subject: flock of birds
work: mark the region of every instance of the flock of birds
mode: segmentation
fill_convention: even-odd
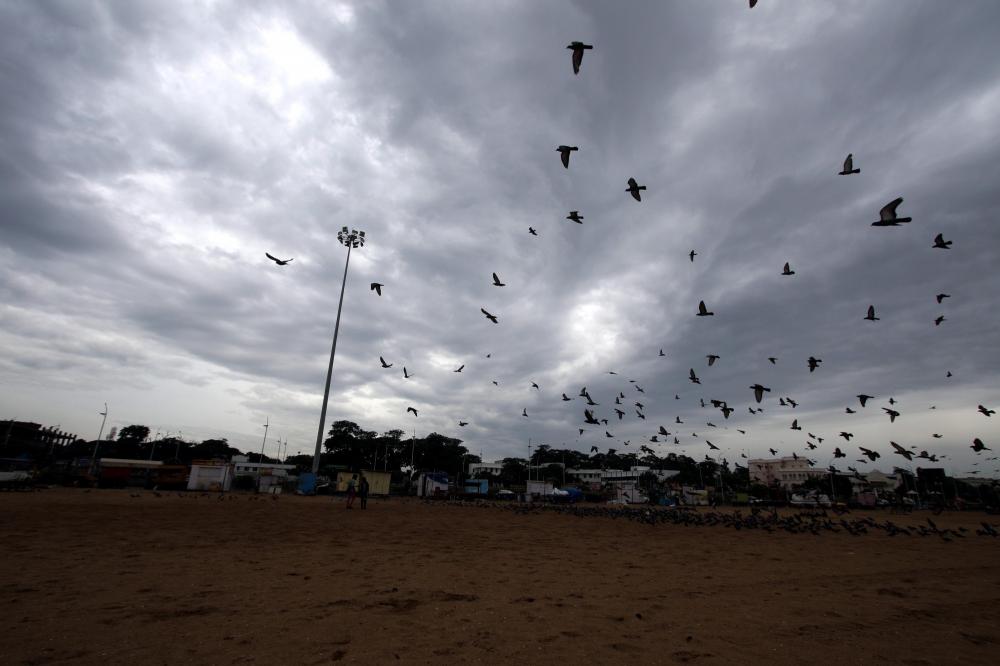
[[[926,524],[902,525],[888,519],[877,522],[873,517],[849,518],[850,511],[845,509],[831,511],[821,510],[802,511],[794,513],[780,512],[775,509],[751,508],[748,515],[739,510],[728,512],[712,510],[673,509],[646,509],[639,511],[621,506],[506,502],[500,503],[481,500],[449,500],[448,505],[506,510],[519,515],[536,515],[544,513],[555,513],[584,518],[602,518],[626,520],[649,525],[668,524],[689,527],[726,527],[738,530],[759,530],[769,533],[781,532],[819,536],[825,533],[844,533],[857,537],[875,533],[882,533],[890,537],[900,536],[913,537],[936,537],[949,542],[972,535],[991,538],[1000,537],[997,527],[983,520],[974,531],[965,527],[951,528],[939,528],[931,518],[926,518]]]
[[[627,397],[624,388],[641,395],[645,391],[633,378],[626,385],[620,386],[613,397],[613,414],[602,418],[593,408],[602,405],[593,398],[585,385],[575,397],[584,399],[583,426],[597,426],[604,431],[605,439],[617,439],[611,431],[611,421],[622,422],[627,414],[634,412],[634,418],[646,421],[645,404],[641,399]],[[649,433],[648,442],[638,446],[639,453],[646,455],[656,454],[647,444],[668,444],[681,445],[680,425],[685,425],[680,416],[676,416],[672,431],[660,424]],[[899,197],[884,205],[879,212],[879,219],[871,223],[872,227],[897,227],[912,222],[912,217],[899,215],[898,210],[904,199]],[[781,452],[774,448],[768,449],[772,456],[789,455],[796,460],[802,457],[811,468],[817,464],[816,452],[826,437],[808,432],[804,450]],[[904,446],[890,440],[890,454],[899,456],[909,462],[918,459],[934,463],[947,459],[946,455]],[[763,414],[765,394],[772,394],[772,388],[761,383],[750,385],[754,402],[748,406],[748,413],[753,416]],[[572,51],[571,63],[574,75],[580,74],[585,52],[594,50],[593,45],[574,40],[566,48]],[[699,403],[702,408],[718,409],[725,422],[735,410],[727,400],[700,398]],[[625,192],[637,203],[643,202],[642,193],[648,189],[633,177],[628,177]],[[856,444],[860,456],[857,463],[876,462],[882,455],[877,449]],[[560,145],[556,148],[563,168],[570,169],[571,155],[580,149],[574,145]],[[854,154],[848,154],[837,176],[857,176],[862,170],[854,165]],[[894,408],[896,401],[890,397],[887,406],[880,407],[893,424],[902,412]],[[832,461],[851,455],[837,446],[832,452],[828,472],[840,473]],[[952,242],[939,233],[934,238],[932,248],[950,250]],[[977,456],[993,450],[976,437],[970,447]],[[824,360],[810,355],[804,362],[811,374],[819,369]],[[702,299],[698,304],[695,317],[711,317],[715,314]],[[719,447],[697,432],[692,432],[689,437],[703,441],[708,451],[720,451]],[[500,316],[484,307],[479,308],[485,319],[495,325],[500,325]],[[869,304],[863,320],[871,322],[881,321],[874,304]],[[777,406],[795,409],[799,403],[786,395],[777,398]],[[565,219],[582,226],[585,218],[578,210],[571,210]],[[692,366],[686,379],[695,386],[703,383]],[[501,288],[508,286],[496,272],[492,272],[492,287]],[[860,409],[864,409],[874,397],[866,394],[858,394]],[[712,368],[721,359],[718,354],[706,354],[707,367]],[[293,259],[280,259],[267,252],[268,258],[280,266],[287,266]],[[780,275],[787,277],[796,275],[789,262],[785,262]],[[370,290],[380,297],[385,283],[371,282]],[[847,446],[854,435],[845,429],[836,435],[845,440]],[[988,418],[996,411],[979,404],[978,412]],[[395,366],[380,355],[381,369],[391,369]],[[935,295],[938,305],[951,296],[946,292]],[[796,417],[789,427],[794,431],[804,430]],[[414,378],[414,373],[402,366],[403,379]],[[419,418],[419,410],[410,405],[405,412]],[[686,255],[693,264],[699,253],[693,249]],[[587,433],[588,427],[577,427],[577,439]],[[936,327],[947,319],[942,315],[933,320]],[[575,399],[562,392],[561,400],[566,403]],[[859,410],[846,406],[845,414],[856,414]],[[766,357],[771,366],[778,363],[778,357]],[[529,225],[528,234],[538,237],[538,231]],[[470,421],[458,419],[458,427],[466,427]],[[463,363],[452,372],[460,373],[467,367]],[[741,435],[748,435],[747,428],[736,428]],[[524,418],[530,418],[525,406],[520,414]],[[848,470],[856,476],[861,474],[851,465]],[[541,391],[537,383],[531,381],[531,389]],[[704,427],[719,428],[709,420]],[[632,441],[623,439],[622,446],[629,447]],[[614,455],[618,449],[608,448],[608,455]],[[591,453],[599,452],[599,446],[591,446]],[[979,474],[983,470],[973,469],[967,474]],[[739,457],[748,459],[745,448]],[[942,437],[938,432],[931,436],[937,440]],[[991,456],[986,461],[997,461],[997,456]],[[491,384],[499,388],[499,382],[494,379]],[[750,8],[754,7],[757,0],[750,0]],[[661,348],[658,357],[667,356]],[[680,395],[675,393],[674,398],[680,401]],[[742,466],[736,462],[737,471]],[[707,453],[706,460],[713,460]]]

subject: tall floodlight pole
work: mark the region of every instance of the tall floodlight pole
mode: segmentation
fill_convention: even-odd
[[[93,474],[95,469],[98,450],[106,420],[108,413],[107,403],[104,402],[105,407],[103,412],[99,413],[102,417],[102,424],[100,428],[99,435],[96,441],[90,467],[90,473]]]
[[[265,425],[263,423],[264,433],[260,457],[257,469],[258,483],[258,487],[261,474],[261,470],[263,463],[264,449],[268,432],[269,426],[269,416],[267,416]]]
[[[339,330],[339,326],[350,256],[351,249],[362,247],[365,241],[365,231],[349,230],[345,225],[338,234],[338,241],[348,248],[337,313],[329,363],[322,407],[312,467],[312,473],[317,475],[319,468],[321,447],[323,439],[332,372]]]

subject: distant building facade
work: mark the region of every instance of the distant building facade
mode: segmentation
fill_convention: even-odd
[[[793,486],[801,484],[811,478],[820,478],[828,475],[827,470],[811,467],[805,457],[783,457],[772,459],[752,459],[748,461],[749,475],[752,482],[770,486],[776,484],[787,490],[791,490]]]

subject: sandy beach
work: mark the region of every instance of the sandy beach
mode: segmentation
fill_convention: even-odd
[[[689,527],[547,513],[524,515],[501,509],[429,504],[407,499],[372,500],[367,511],[349,510],[328,498],[217,496],[136,491],[51,490],[0,495],[0,603],[0,664],[106,663],[154,664],[321,663],[823,663],[993,663],[1000,652],[1000,540],[973,535],[947,543],[939,538],[768,533],[719,527]],[[945,514],[933,518],[940,527],[975,529],[982,514]],[[926,514],[890,518],[901,524],[923,523]]]

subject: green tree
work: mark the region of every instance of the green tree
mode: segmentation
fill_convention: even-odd
[[[150,431],[149,427],[142,425],[130,425],[120,429],[118,436],[118,441],[122,443],[129,443],[136,444],[144,441],[149,435]]]

